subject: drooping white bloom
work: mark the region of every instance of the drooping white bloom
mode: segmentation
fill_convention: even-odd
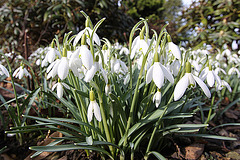
[[[8,78],[10,76],[8,71],[4,66],[0,64],[0,75],[6,75]]]
[[[88,108],[87,114],[88,122],[91,122],[93,117],[93,113],[95,117],[100,123],[101,119],[101,115],[100,108],[98,104],[95,99],[94,92],[91,90],[89,95],[90,101]]]
[[[228,92],[232,92],[232,90],[230,86],[226,81],[222,80],[221,79],[221,83],[217,85],[216,89],[218,90],[222,90],[224,86],[228,88],[227,89],[230,91]]]
[[[91,68],[93,64],[93,57],[90,51],[87,46],[88,45],[81,45],[81,47],[79,47],[79,51],[78,49],[80,56],[81,60],[82,58],[82,63],[84,67],[86,67],[87,70],[91,69]]]
[[[233,67],[229,69],[228,74],[228,75],[232,75],[236,73],[239,79],[240,77],[240,71],[235,67]]]
[[[60,60],[59,65],[58,63],[58,68],[57,72],[60,79],[63,80],[66,78],[69,72],[69,61],[67,57],[62,57]]]
[[[54,84],[52,88],[52,92],[57,86],[57,96],[60,98],[62,98],[63,94],[63,87],[68,88],[66,89],[70,89],[70,88],[66,83],[62,82],[57,82],[59,83]]]
[[[110,92],[111,94],[111,88],[110,84],[106,84],[105,87],[105,94],[108,95],[109,95]]]
[[[21,66],[15,70],[13,74],[13,77],[21,79],[24,77],[22,76],[27,76],[31,78],[31,74],[28,72],[26,68],[23,67],[25,66]]]
[[[180,99],[183,95],[188,87],[191,86],[195,87],[196,85],[196,81],[197,83],[202,89],[206,96],[209,98],[211,97],[211,95],[210,91],[204,82],[199,78],[195,76],[191,73],[185,73],[185,74],[179,81],[176,86],[174,90],[174,100],[176,101]]]
[[[87,38],[87,43],[90,44],[90,42],[89,37],[92,36],[92,33],[93,35],[93,42],[94,42],[98,45],[100,46],[101,44],[99,36],[94,32],[94,34],[93,31],[91,28],[87,27],[86,28],[79,32],[75,38],[73,42],[73,45],[76,46],[76,45],[83,35],[84,34],[88,35]]]
[[[166,50],[167,48],[167,52],[172,53],[176,58],[180,60],[181,58],[181,52],[178,46],[172,42],[168,42],[167,45]]]
[[[128,48],[124,47],[122,47],[119,53],[121,55],[124,53],[126,56],[127,54],[128,56],[129,52]]]
[[[202,75],[201,73],[200,78],[204,81],[206,78],[207,80],[207,82],[210,87],[213,87],[214,83],[215,85],[215,80],[219,85],[221,82],[221,81],[220,77],[216,74],[214,70],[210,69],[208,68],[210,67],[206,67],[202,72]]]
[[[135,56],[135,54],[140,52],[144,54],[142,55],[145,55],[147,51],[149,46],[144,39],[140,39],[140,36],[138,36],[134,39],[132,47],[132,51],[130,57],[132,60]]]
[[[179,60],[175,60],[171,63],[170,67],[172,72],[174,76],[177,76],[179,71],[180,67],[181,64],[180,64]]]
[[[172,75],[168,69],[159,62],[154,62],[154,63],[149,69],[147,72],[146,77],[146,83],[148,84],[153,80],[156,86],[160,89],[163,85],[164,81],[164,77],[165,77],[172,83],[174,83],[174,79]]]
[[[89,82],[92,80],[97,71],[99,71],[102,75],[106,84],[108,83],[108,80],[106,71],[100,66],[98,62],[95,62],[91,68],[91,69],[86,72],[85,76],[84,81]]]
[[[112,72],[114,72],[118,74],[118,73],[122,73],[123,74],[127,73],[128,69],[125,63],[121,60],[114,57],[111,59],[111,68]]]
[[[80,78],[79,68],[80,70],[82,66],[82,61],[79,57],[79,52],[75,51],[76,52],[73,52],[70,58],[69,63],[69,68],[71,69],[75,76],[79,77]]]
[[[155,101],[155,105],[157,109],[159,105],[160,105],[162,96],[160,91],[159,90],[154,94],[153,99],[153,104]]]

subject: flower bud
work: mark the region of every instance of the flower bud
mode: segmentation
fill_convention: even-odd
[[[186,63],[186,73],[191,73],[191,64],[188,60]]]
[[[94,91],[92,89],[89,94],[90,101],[94,101],[95,99]]]

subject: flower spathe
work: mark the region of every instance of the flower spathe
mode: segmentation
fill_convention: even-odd
[[[174,79],[172,75],[168,69],[159,62],[154,62],[154,63],[149,69],[147,72],[146,79],[146,83],[148,84],[153,80],[156,86],[160,89],[163,85],[164,81],[164,77],[165,77],[172,83],[174,83]]]

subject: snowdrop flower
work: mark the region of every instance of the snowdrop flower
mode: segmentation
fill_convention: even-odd
[[[179,60],[175,60],[171,63],[170,68],[174,76],[177,76],[179,71],[180,67],[181,64],[180,64]]]
[[[215,85],[215,80],[219,85],[221,82],[221,81],[220,77],[216,74],[214,70],[212,70],[212,66],[211,65],[207,65],[210,67],[207,67],[203,70],[201,76],[200,74],[200,78],[204,81],[206,78],[207,80],[207,84],[211,87],[213,87],[214,83]]]
[[[130,80],[130,74],[128,72],[126,76],[124,79],[124,85],[126,85]]]
[[[172,53],[176,58],[180,60],[181,58],[181,52],[178,46],[172,42],[168,42],[167,45],[167,47],[166,48],[168,53]]]
[[[191,86],[195,87],[196,86],[196,82],[197,82],[199,86],[200,86],[207,97],[210,98],[211,96],[210,90],[208,88],[204,82],[199,78],[195,76],[191,73],[191,65],[188,61],[186,64],[186,72],[184,76],[180,79],[176,85],[175,89],[174,90],[174,100],[176,101],[180,99],[183,95],[188,87]]]
[[[25,77],[29,76],[31,79],[31,74],[28,72],[26,68],[25,69],[23,65],[22,65],[14,71],[13,76],[13,77],[21,79],[24,77],[22,76],[27,76]]]
[[[108,97],[109,93],[111,93],[111,88],[110,84],[106,84],[105,87],[105,93]]]
[[[154,94],[153,99],[153,104],[155,101],[155,105],[157,109],[159,105],[160,105],[162,96],[160,91],[158,88],[158,91]]]
[[[104,79],[106,84],[108,83],[107,73],[106,72],[99,64],[99,63],[100,62],[95,62],[91,68],[91,69],[86,72],[85,76],[84,81],[89,82],[93,79],[94,75],[98,72],[96,71],[100,71],[100,72],[102,75]],[[96,58],[96,61],[100,60],[97,58]]]
[[[93,115],[94,113],[95,118],[100,122],[102,118],[101,117],[100,108],[98,104],[95,99],[94,92],[91,90],[89,95],[90,99],[90,105],[89,103],[87,114],[88,122],[91,122],[92,121]]]
[[[62,58],[61,58],[57,68],[57,72],[58,76],[61,80],[64,80],[67,76],[69,72],[69,59],[67,57],[67,50],[65,46],[63,49],[63,54]]]
[[[75,76],[80,77],[80,74],[78,69],[81,69],[82,65],[82,61],[79,57],[79,53],[80,52],[77,51],[73,52],[70,58],[69,63],[69,68],[71,69]]]
[[[147,72],[146,77],[146,83],[148,84],[153,80],[156,86],[160,89],[162,86],[164,82],[164,77],[165,77],[172,83],[174,83],[174,79],[172,75],[168,69],[159,62],[154,62],[154,63],[149,69]]]
[[[8,78],[10,76],[8,71],[1,63],[0,66],[0,75],[6,75]]]
[[[233,67],[229,69],[228,74],[228,75],[232,75],[236,73],[239,79],[240,77],[240,71],[235,67]]]
[[[63,94],[63,87],[68,88],[66,89],[70,89],[70,88],[66,83],[58,81],[58,83],[54,84],[52,88],[52,92],[57,86],[57,96],[60,98],[62,98]]]
[[[128,48],[124,47],[122,47],[119,53],[121,56],[124,52],[125,55],[129,55],[129,52]]]
[[[76,45],[83,35],[86,34],[88,35],[87,43],[90,44],[90,41],[89,39],[92,35],[93,37],[93,42],[95,42],[99,47],[101,44],[100,39],[98,35],[90,28],[89,27],[90,18],[88,16],[85,23],[86,28],[79,32],[75,38],[73,42],[73,46],[77,46]]]
[[[114,72],[118,74],[121,73],[125,74],[126,72],[127,74],[128,68],[125,63],[121,60],[116,58],[117,57],[113,57],[111,60],[111,68],[112,72]]]
[[[218,90],[222,90],[224,86],[228,88],[227,89],[230,91],[228,92],[232,92],[232,90],[230,86],[226,81],[222,80],[221,79],[221,83],[217,85],[216,89]]]
[[[132,51],[130,57],[132,60],[135,56],[135,54],[141,52],[145,55],[147,51],[149,46],[145,40],[144,39],[145,26],[144,26],[141,31],[140,34],[140,36],[138,36],[134,39],[132,47]]]
[[[85,68],[86,66],[87,71],[88,70],[92,67],[93,63],[93,57],[90,51],[87,46],[88,45],[81,45],[80,49],[79,47],[80,58],[82,59],[82,63]]]

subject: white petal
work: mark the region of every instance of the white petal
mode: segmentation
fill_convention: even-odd
[[[162,87],[164,80],[164,74],[160,66],[160,62],[155,62],[153,65],[153,75],[152,73],[153,80],[156,86],[160,89]]]
[[[82,36],[85,31],[85,29],[81,31],[80,31],[75,38],[73,44],[73,46],[77,46],[76,45]]]
[[[90,101],[90,105],[89,103],[87,114],[88,122],[91,122],[92,121],[93,113],[93,108],[94,110],[93,105],[93,101]]]
[[[55,50],[54,48],[50,48],[48,52],[48,57],[47,58],[49,63],[52,63],[55,59],[56,55]]]
[[[177,59],[181,59],[181,52],[178,46],[176,45],[172,42],[168,42],[169,51],[170,49],[171,51],[171,52]]]
[[[147,72],[146,77],[146,84],[148,84],[152,81],[153,77],[153,66],[151,66]]]
[[[57,96],[60,98],[62,98],[63,94],[63,87],[61,83],[58,83],[57,88]]]
[[[18,74],[19,79],[22,79],[24,75],[24,71],[21,67]]]
[[[62,84],[65,88],[70,89],[70,88],[66,83],[62,82]]]
[[[141,40],[140,38],[139,45],[140,45],[140,49],[143,53],[145,55],[149,47],[145,40]]]
[[[108,84],[108,80],[107,73],[101,66],[100,68],[101,72],[103,77],[106,84]]]
[[[164,76],[173,84],[174,83],[174,79],[172,75],[168,69],[166,67],[159,63],[163,72]]]
[[[59,83],[55,83],[52,88],[52,91],[55,89],[58,84]]]
[[[213,87],[215,81],[214,76],[212,71],[209,71],[207,75],[207,82],[210,87]]]
[[[101,120],[101,115],[100,108],[97,102],[95,100],[93,104],[94,108],[94,114],[96,118],[100,123]]]
[[[10,76],[8,71],[4,66],[0,64],[0,67],[3,73],[8,77]]]
[[[15,70],[13,74],[13,78],[14,77],[18,78],[16,76],[19,71],[21,66]]]
[[[180,99],[182,97],[186,90],[189,84],[189,80],[188,79],[189,75],[187,74],[185,74],[178,82],[176,85],[176,86],[174,90],[174,101],[176,101]]]
[[[193,75],[193,77],[198,84],[202,89],[206,96],[209,98],[211,97],[211,95],[210,91],[205,83],[199,78]]]
[[[87,72],[84,79],[86,82],[90,82],[94,76],[97,71],[97,69],[96,65],[93,65],[91,69],[87,71]]]
[[[53,67],[56,63],[56,61],[55,61],[51,63],[47,68],[46,72],[49,73],[49,72]],[[59,60],[59,59],[58,58],[58,60]]]
[[[69,65],[67,57],[62,57],[58,67],[58,71],[57,72],[60,79],[63,80],[67,77],[69,70]]]
[[[232,90],[230,86],[226,81],[222,80],[222,84],[227,87],[227,89],[230,91],[228,92],[232,92]]]
[[[87,47],[86,45],[82,45],[81,48],[80,52],[83,65],[89,70],[92,66],[93,64],[93,57],[90,51]]]

